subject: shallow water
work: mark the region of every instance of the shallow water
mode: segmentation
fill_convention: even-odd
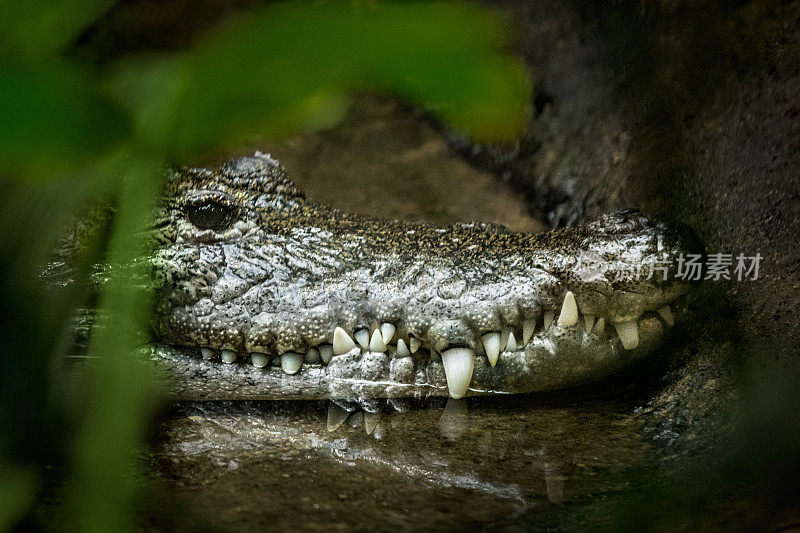
[[[657,453],[641,435],[639,423],[625,406],[596,401],[566,405],[562,402],[517,396],[434,401],[399,406],[404,412],[389,408],[375,415],[358,410],[349,414],[330,402],[214,402],[181,404],[164,421],[151,458],[155,471],[175,500],[166,505],[180,508],[178,515],[218,529],[319,529],[475,526],[485,527],[544,526],[566,512],[580,520],[569,508],[581,508],[625,490],[633,473],[653,462]]]

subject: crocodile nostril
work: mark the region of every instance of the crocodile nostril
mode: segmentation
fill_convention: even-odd
[[[191,205],[186,207],[186,214],[190,222],[200,230],[212,230],[219,233],[225,231],[231,226],[233,219],[233,214],[232,209],[224,205],[214,201],[206,201],[197,205]]]

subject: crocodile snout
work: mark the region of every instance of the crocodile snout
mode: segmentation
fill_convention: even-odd
[[[193,168],[176,172],[169,181],[154,261],[159,287],[155,329],[162,343],[189,349],[208,363],[250,368],[247,379],[257,379],[257,373],[281,372],[302,384],[304,379],[323,380],[332,397],[400,396],[446,392],[455,397],[478,393],[548,390],[595,380],[621,370],[654,350],[680,314],[676,304],[690,286],[675,276],[675,257],[689,250],[689,241],[683,234],[633,211],[612,214],[582,228],[568,228],[537,235],[512,232],[500,226],[478,223],[442,228],[351,215],[305,199],[273,158],[260,154],[232,161],[216,171]]]

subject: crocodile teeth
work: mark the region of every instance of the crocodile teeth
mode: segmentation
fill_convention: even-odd
[[[204,360],[208,360],[212,359],[214,355],[214,351],[212,348],[206,347],[202,347],[201,350],[201,355]]]
[[[636,348],[639,343],[638,326],[636,322],[631,321],[629,322],[616,322],[615,325],[617,332],[624,348],[628,350]]]
[[[594,328],[593,329],[593,333],[596,335],[601,336],[605,334],[605,321],[603,317],[600,317],[595,324]]]
[[[262,353],[254,353],[249,354],[251,355],[251,362],[254,367],[258,368],[262,368],[266,367],[269,363],[269,357]]]
[[[297,373],[300,369],[303,363],[303,356],[300,354],[291,352],[287,352],[281,356],[281,367],[284,373],[289,374],[293,374]]]
[[[221,352],[221,358],[222,362],[228,364],[233,363],[236,359],[237,355],[235,351],[228,349],[222,349]]]
[[[509,335],[507,343],[505,349],[507,351],[512,351],[512,352],[517,350],[517,343],[513,332],[512,331]]]
[[[305,363],[312,364],[318,364],[321,362],[321,358],[320,354],[318,350],[314,348],[310,348],[305,356]]]
[[[492,367],[494,367],[498,359],[500,351],[500,334],[497,332],[492,332],[482,335],[482,342],[488,359]]]
[[[335,430],[343,424],[350,414],[350,412],[344,409],[335,403],[330,401],[327,419],[327,429],[330,433]]]
[[[384,342],[380,332],[376,329],[374,330],[370,341],[368,347],[369,351],[376,353],[384,353],[386,350],[386,346]]]
[[[352,350],[356,345],[352,338],[340,327],[336,327],[334,331],[333,342],[333,353],[336,355],[340,355],[345,354]]]
[[[397,346],[397,358],[401,358],[410,357],[411,354],[403,339],[398,339]]]
[[[319,346],[319,353],[322,360],[326,364],[328,364],[332,358],[334,353],[334,349],[333,346],[326,344]]]
[[[365,328],[355,332],[355,339],[358,343],[364,350],[368,350],[370,338],[369,332]]]
[[[524,320],[523,325],[523,344],[527,344],[532,337],[535,331],[536,319],[528,319]]]
[[[595,315],[591,314],[586,314],[584,315],[585,323],[585,329],[587,333],[591,332],[595,322]]]
[[[382,340],[387,346],[394,336],[396,328],[393,324],[389,323],[383,323],[380,328],[381,332]]]
[[[558,325],[564,327],[569,327],[577,324],[579,316],[576,301],[574,295],[571,291],[567,291],[558,320]]]
[[[467,348],[453,348],[442,352],[441,356],[450,395],[454,398],[458,399],[464,396],[468,389],[471,381],[474,367],[475,355],[474,350]]]
[[[669,306],[666,306],[658,309],[658,313],[669,326],[674,326],[674,318],[671,310]]]
[[[417,352],[420,347],[421,347],[422,341],[412,336],[409,340],[409,347],[410,351],[412,354]]]
[[[544,314],[544,320],[543,329],[545,330],[549,329],[554,319],[554,313],[553,311],[549,311]]]

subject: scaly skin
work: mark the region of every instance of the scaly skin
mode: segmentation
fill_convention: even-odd
[[[171,174],[158,226],[158,247],[154,256],[157,297],[154,332],[161,345],[155,359],[171,368],[182,396],[196,399],[271,398],[357,398],[528,392],[561,388],[596,380],[622,370],[654,350],[662,341],[673,317],[657,314],[689,290],[687,283],[674,279],[675,258],[689,249],[684,236],[633,211],[610,215],[584,227],[534,234],[513,232],[496,225],[476,223],[443,228],[358,216],[307,200],[272,157],[260,154],[230,161],[218,170],[187,169]],[[650,263],[670,264],[666,282],[660,272],[637,279],[631,267]],[[602,275],[591,279],[584,270],[587,254],[598,254],[606,263]],[[498,344],[502,349],[493,367],[489,359]],[[352,347],[351,337],[364,340],[369,347]],[[629,331],[624,347],[617,331]],[[334,344],[335,328],[343,330]]]

